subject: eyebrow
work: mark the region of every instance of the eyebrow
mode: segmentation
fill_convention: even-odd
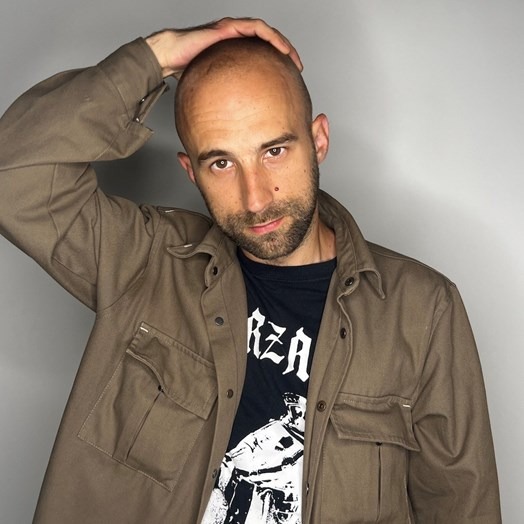
[[[295,134],[291,133],[284,133],[278,137],[262,144],[259,149],[262,150],[267,149],[278,145],[296,141],[299,139]],[[219,149],[214,149],[202,152],[197,158],[199,164],[201,164],[207,160],[218,157],[226,157],[233,156],[232,153],[225,150]]]
[[[260,148],[261,149],[266,149],[282,144],[297,141],[298,137],[294,134],[290,133],[286,133],[268,142],[262,144]]]
[[[212,149],[214,150],[205,151],[199,155],[198,155],[197,159],[199,164],[201,164],[207,160],[211,158],[220,157],[227,157],[231,155],[228,151],[216,149]]]

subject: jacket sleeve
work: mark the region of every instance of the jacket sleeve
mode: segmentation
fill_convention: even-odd
[[[160,68],[153,54],[143,39],[139,39],[118,50],[95,67],[61,73],[35,86],[13,103],[0,121],[0,232],[29,255],[69,291],[92,309],[103,309],[116,300],[139,277],[147,262],[157,221],[156,211],[152,208],[140,208],[127,200],[107,196],[99,189],[91,161],[116,159],[128,156],[142,146],[152,133],[142,122],[150,108],[164,89]]]
[[[408,487],[416,523],[455,523],[496,524],[501,522],[497,475],[483,379],[476,347],[464,307],[456,287],[449,283],[447,291],[436,310],[430,340],[417,397],[413,406],[413,419],[415,435],[422,451],[411,453],[410,458]]]

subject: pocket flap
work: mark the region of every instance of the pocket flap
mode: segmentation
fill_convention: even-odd
[[[170,337],[145,323],[141,323],[138,331],[128,349],[126,353],[148,367],[155,376],[164,394],[170,399],[182,407],[207,420],[217,396],[217,385],[215,369],[213,364]]]
[[[340,393],[337,398],[331,414],[331,420],[339,438],[375,442],[396,444],[413,451],[421,451],[413,432],[410,401],[396,396],[370,397],[344,393]]]

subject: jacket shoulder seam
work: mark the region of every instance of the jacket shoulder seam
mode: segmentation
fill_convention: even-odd
[[[446,284],[452,287],[456,287],[456,284],[451,279],[441,272],[433,267],[412,257],[398,253],[368,241],[369,250],[377,257],[381,257],[406,263],[410,263],[425,269],[432,274],[443,279]]]

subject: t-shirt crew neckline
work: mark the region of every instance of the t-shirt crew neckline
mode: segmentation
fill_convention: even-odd
[[[296,266],[281,266],[263,263],[255,261],[247,257],[239,247],[237,254],[242,269],[254,277],[263,280],[284,281],[288,282],[291,281],[309,281],[322,280],[326,278],[326,274],[331,274],[336,267],[337,259],[336,258],[321,262]]]

